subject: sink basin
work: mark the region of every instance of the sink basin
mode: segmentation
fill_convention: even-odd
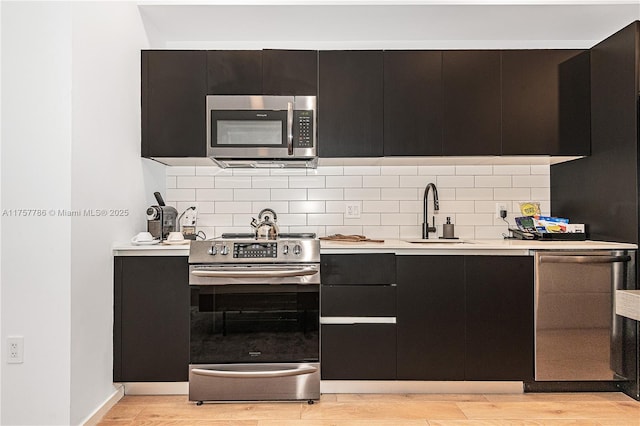
[[[403,240],[410,243],[430,244],[437,243],[444,244],[461,243],[465,243],[468,241],[461,239],[445,239],[435,238],[432,238],[428,239],[409,239]]]

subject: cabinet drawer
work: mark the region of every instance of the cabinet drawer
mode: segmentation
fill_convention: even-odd
[[[349,316],[354,317],[381,316],[396,317],[396,286],[386,285],[347,285],[333,286],[321,285],[321,316]]]
[[[396,331],[395,324],[355,324],[351,325],[321,325],[321,378],[327,380],[392,380],[396,378]]]
[[[326,285],[382,285],[395,284],[396,280],[395,269],[395,254],[391,253],[382,253],[378,254],[360,254],[338,255],[321,255],[321,267],[322,283]]]

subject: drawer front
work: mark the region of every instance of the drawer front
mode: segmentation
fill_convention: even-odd
[[[391,253],[382,253],[378,254],[359,254],[337,255],[321,255],[321,280],[323,284],[330,285],[386,285],[395,284],[396,280],[396,276],[395,255]]]
[[[381,316],[388,317],[396,317],[396,286],[386,285],[343,285],[333,286],[321,285],[321,315],[325,317],[328,316],[340,316],[365,317],[370,316],[377,317]]]
[[[396,329],[395,324],[355,324],[351,325],[321,325],[321,377],[325,380],[394,380],[396,376]]]

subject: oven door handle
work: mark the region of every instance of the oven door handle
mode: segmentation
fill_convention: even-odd
[[[298,368],[278,370],[254,371],[234,371],[224,370],[202,369],[195,368],[190,371],[196,375],[213,377],[236,378],[266,378],[283,377],[310,374],[317,372],[317,368],[312,366],[303,366]]]
[[[195,269],[191,271],[192,275],[199,277],[226,278],[262,278],[285,277],[292,277],[313,275],[319,273],[317,266],[310,266],[294,267],[290,266],[281,268],[272,266],[266,267],[254,267],[225,267],[202,269]]]

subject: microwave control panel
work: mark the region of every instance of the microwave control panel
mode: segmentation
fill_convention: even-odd
[[[314,133],[313,119],[314,119],[312,110],[294,110],[294,123],[293,146],[296,148],[312,148],[314,139],[313,137]]]

